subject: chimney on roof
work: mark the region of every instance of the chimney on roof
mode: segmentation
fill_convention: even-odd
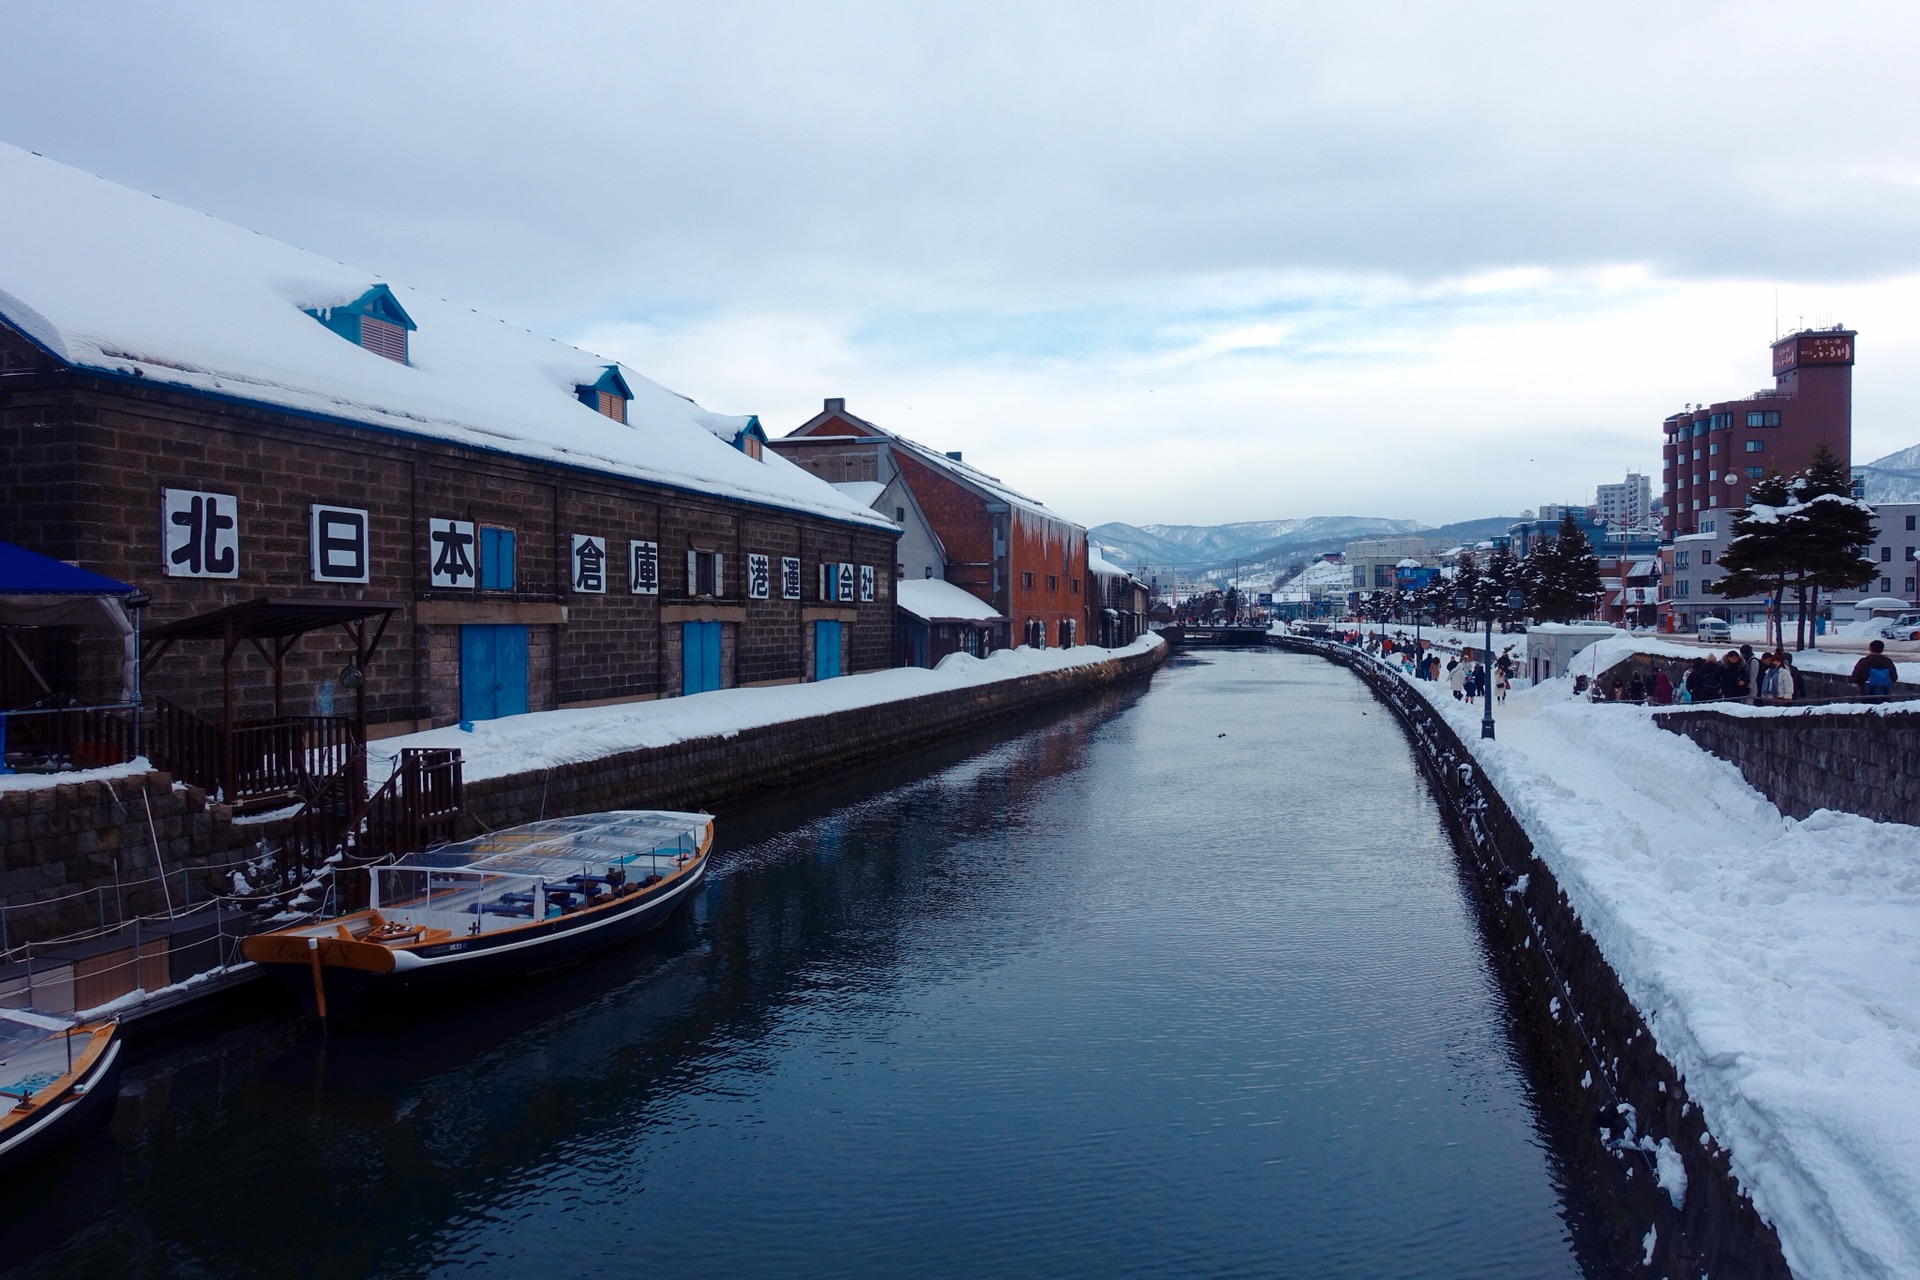
[[[825,398],[824,403],[825,412],[832,413],[844,413],[846,402],[844,398]]]
[[[954,461],[963,461],[962,451],[947,451],[945,456]]]

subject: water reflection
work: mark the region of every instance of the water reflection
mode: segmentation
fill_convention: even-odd
[[[1153,684],[789,799],[721,815],[722,844],[705,899],[648,942],[584,967],[403,1023],[328,1032],[276,1020],[163,1056],[132,1071],[112,1142],[123,1181],[103,1193],[98,1161],[79,1164],[0,1214],[10,1255],[31,1272],[371,1275],[567,1273],[1549,1275],[1573,1272],[1570,1220],[1437,819],[1395,730],[1345,673],[1307,659],[1255,651],[1181,661]],[[75,1203],[84,1185],[90,1205],[57,1222],[35,1207]]]

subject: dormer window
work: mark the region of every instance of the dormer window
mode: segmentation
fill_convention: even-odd
[[[623,424],[627,422],[627,406],[633,395],[616,366],[608,365],[596,383],[576,385],[576,393],[581,402],[606,417]]]
[[[766,437],[757,415],[752,415],[736,437],[736,446],[749,457],[756,460],[762,460]]]
[[[351,303],[336,306],[304,308],[307,313],[344,338],[375,354],[404,365],[409,363],[409,332],[418,328],[385,284],[377,284]]]

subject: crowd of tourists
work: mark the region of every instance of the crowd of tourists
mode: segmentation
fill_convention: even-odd
[[[1596,701],[1666,705],[1734,701],[1773,705],[1787,704],[1807,697],[1807,686],[1786,649],[1758,652],[1744,644],[1717,658],[1707,654],[1689,661],[1676,683],[1667,670],[1655,663],[1647,673],[1635,671],[1604,684],[1583,675],[1574,677],[1574,695]],[[1498,703],[1506,700],[1515,666],[1510,646],[1493,661],[1491,677],[1471,646],[1463,648],[1457,656],[1446,657],[1427,641],[1355,629],[1335,635],[1337,639],[1399,667],[1410,678],[1447,683],[1455,699],[1470,705],[1490,693]],[[1891,695],[1899,674],[1882,641],[1874,640],[1852,671],[1850,679],[1864,697]]]

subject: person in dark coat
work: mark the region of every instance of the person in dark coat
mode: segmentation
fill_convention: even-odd
[[[1646,699],[1646,689],[1643,679],[1639,673],[1635,671],[1628,683],[1626,691],[1627,700],[1634,703],[1643,703]]]
[[[1864,695],[1883,696],[1890,693],[1898,678],[1898,669],[1895,663],[1885,655],[1885,645],[1882,640],[1876,639],[1869,643],[1869,652],[1857,662],[1851,674],[1851,679]]]
[[[1673,702],[1675,694],[1671,679],[1663,668],[1655,668],[1651,689],[1650,700],[1654,705],[1669,705]]]
[[[1728,650],[1722,661],[1722,696],[1731,699],[1746,700],[1752,688],[1747,663],[1738,651]]]
[[[1722,663],[1703,658],[1697,660],[1696,670],[1690,674],[1690,685],[1695,703],[1716,700],[1724,695]]]

